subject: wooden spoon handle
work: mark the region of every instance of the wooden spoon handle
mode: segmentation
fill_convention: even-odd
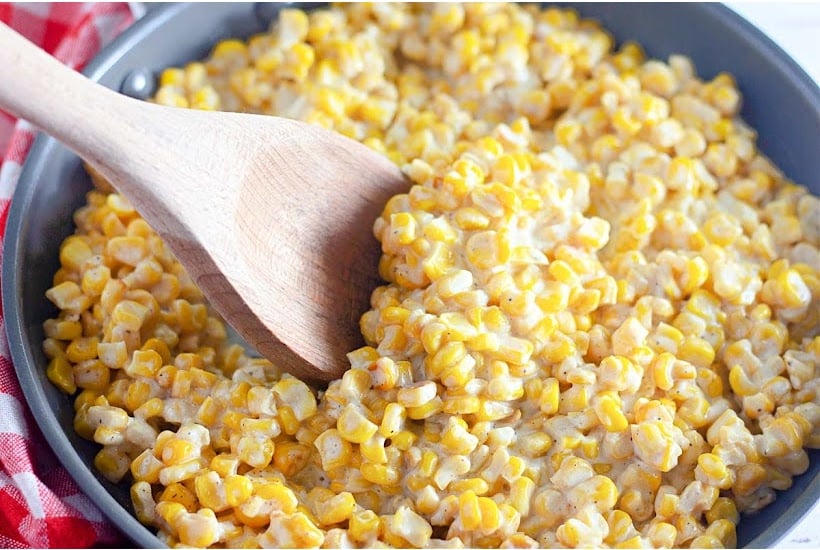
[[[0,23],[0,69],[3,73],[0,83],[0,107],[14,115],[26,119],[55,137],[86,158],[100,146],[106,147],[111,127],[116,121],[104,115],[115,111],[120,98],[117,94],[90,81],[82,75],[66,66],[4,24]],[[76,124],[81,119],[83,124]]]
[[[165,168],[183,165],[187,160],[167,144],[173,142],[177,111],[122,95],[88,79],[80,73],[66,66],[7,26],[0,23],[0,96],[0,108],[29,121],[67,146],[100,171],[104,177],[131,200],[143,216],[162,233],[173,232],[186,233],[166,206],[178,204],[190,190],[182,184],[164,185],[168,179]],[[197,178],[190,178],[182,183],[195,182]]]

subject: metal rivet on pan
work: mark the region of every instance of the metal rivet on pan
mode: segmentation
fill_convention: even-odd
[[[151,71],[145,68],[133,70],[126,75],[120,87],[120,92],[126,95],[134,98],[143,100],[147,99],[154,93],[156,85],[155,77]]]

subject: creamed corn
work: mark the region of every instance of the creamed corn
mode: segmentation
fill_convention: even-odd
[[[820,448],[820,200],[789,180],[755,149],[755,132],[738,117],[741,95],[729,74],[701,81],[688,58],[648,59],[636,43],[615,46],[606,31],[570,11],[509,4],[373,4],[348,4],[306,12],[284,7],[268,33],[218,43],[206,60],[163,71],[154,101],[167,105],[273,114],[306,120],[360,140],[399,164],[413,185],[390,200],[372,227],[383,251],[379,272],[387,284],[376,289],[360,327],[367,345],[349,353],[349,370],[325,389],[311,388],[233,342],[181,265],[122,196],[96,189],[75,215],[77,230],[60,247],[61,266],[47,295],[61,312],[44,324],[48,378],[75,399],[75,429],[102,446],[94,464],[109,480],[129,482],[136,515],[171,546],[262,547],[733,547],[740,514],[762,508],[809,466],[805,448]]]

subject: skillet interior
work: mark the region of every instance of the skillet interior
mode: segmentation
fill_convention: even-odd
[[[81,205],[90,184],[78,157],[51,138],[41,135],[34,144],[14,197],[7,228],[2,276],[4,313],[11,352],[26,398],[47,440],[70,473],[110,519],[139,546],[150,547],[162,546],[158,538],[134,518],[127,485],[112,485],[93,469],[93,459],[99,447],[74,434],[72,402],[49,382],[45,375],[46,359],[40,347],[43,339],[42,322],[57,311],[43,296],[58,266],[57,249],[61,240],[73,232],[72,212]],[[585,3],[571,5],[584,16],[598,18],[620,41],[636,39],[652,57],[665,58],[671,53],[682,53],[693,58],[700,76],[707,79],[726,69],[736,77],[744,97],[743,117],[760,132],[759,147],[790,177],[820,195],[820,91],[815,83],[770,40],[724,6],[712,4],[631,4]],[[88,66],[84,74],[116,90],[133,69],[147,69],[156,75],[161,69],[204,57],[218,40],[232,36],[245,37],[265,29],[279,6],[242,3],[163,5],[155,8],[114,42]],[[771,547],[811,508],[820,492],[820,451],[811,451],[810,471],[796,478],[793,487],[755,517],[743,519],[738,527],[738,545],[752,547]]]

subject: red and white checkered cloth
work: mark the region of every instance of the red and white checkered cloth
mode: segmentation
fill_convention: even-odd
[[[28,548],[121,547],[126,540],[81,490],[55,458],[28,411],[10,359],[4,331],[0,331],[0,548]],[[81,69],[99,50],[134,20],[128,3],[90,3],[0,3],[0,20],[72,68]],[[23,162],[34,139],[35,129],[25,121],[18,121],[0,110],[0,239],[4,234],[10,201],[19,177]],[[0,66],[0,78],[14,78],[4,72]],[[4,321],[0,312],[0,327]]]

